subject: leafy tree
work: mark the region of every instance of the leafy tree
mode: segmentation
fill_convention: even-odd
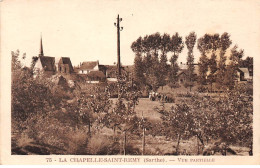
[[[176,34],[172,36],[171,41],[169,45],[169,51],[173,52],[173,54],[170,60],[171,66],[170,65],[169,76],[169,82],[175,84],[177,80],[177,76],[179,69],[179,65],[178,67],[177,61],[179,54],[180,53],[181,53],[184,47],[184,45],[181,35],[180,37],[178,33],[174,33]]]
[[[31,63],[30,68],[32,71],[33,73],[33,70],[38,59],[38,57],[37,56],[33,56],[32,59]]]
[[[159,80],[160,84],[159,85],[163,87],[165,84],[166,86],[166,80],[168,72],[168,69],[169,67],[167,63],[167,56],[165,55],[161,55],[160,59],[159,70],[160,74],[158,74],[159,76]]]
[[[143,84],[145,84],[145,75],[144,77],[145,69],[147,67],[144,67],[146,62],[142,59],[143,48],[142,43],[142,37],[139,37],[137,40],[132,43],[131,48],[134,53],[135,53],[134,68],[134,72],[133,77],[135,82],[140,86]]]
[[[101,87],[96,85],[89,88],[83,92],[81,90],[75,95],[77,103],[75,104],[76,106],[76,111],[78,114],[78,119],[79,125],[88,125],[88,131],[90,134],[91,130],[91,126],[95,123],[97,123],[97,126],[102,126],[102,114],[105,114],[110,109],[111,105],[111,101],[109,100],[109,96],[108,92]]]
[[[202,85],[206,84],[206,80],[208,68],[208,59],[206,53],[210,48],[211,47],[210,40],[210,36],[207,34],[204,35],[204,36],[198,39],[197,47],[201,53],[201,56],[199,60],[199,70],[198,81],[200,85]]]
[[[140,86],[144,83],[145,83],[143,64],[142,57],[140,55],[136,55],[135,57],[134,64],[134,72],[133,77],[135,82]]]
[[[126,153],[127,133],[129,132],[133,132],[138,126],[138,121],[139,121],[136,115],[135,108],[138,102],[138,99],[140,94],[137,90],[137,89],[133,84],[128,81],[122,79],[118,81],[119,96],[114,108],[110,111],[106,111],[102,121],[105,125],[106,126],[113,129],[114,131],[114,135],[115,137],[116,129],[120,129],[123,134],[124,140],[123,139],[124,144],[123,146],[124,156]]]
[[[227,147],[231,144],[243,143],[250,147],[252,140],[252,124],[253,104],[252,86],[243,84],[241,85],[236,85],[234,89],[227,92],[221,97],[217,99],[213,99],[212,97],[202,97],[195,95],[191,97],[191,112],[193,115],[193,135],[196,135],[200,140],[203,145],[218,140],[224,144],[226,144],[223,149],[225,150],[223,154],[225,154]]]
[[[217,67],[217,62],[216,58],[217,60],[217,56],[214,52],[211,56],[211,58],[209,60],[209,65],[210,73],[208,77],[208,81],[210,82],[211,86],[211,92],[212,90],[212,85],[216,80],[215,81],[216,77]]]
[[[236,78],[237,78],[237,70],[239,67],[239,65],[244,54],[244,51],[242,50],[237,51],[239,50],[237,50],[238,48],[236,44],[231,50],[231,54],[229,59],[230,61],[230,62],[226,69],[227,73],[225,75],[225,79],[223,83],[230,89],[232,89],[234,87]]]
[[[56,96],[55,96],[50,88],[53,86],[50,81],[40,76],[33,78],[32,74],[30,69],[21,65],[19,58],[19,51],[16,52],[12,52],[12,119],[18,122],[24,122],[33,115],[39,114],[44,114],[54,109],[59,109],[61,100]],[[52,106],[56,103],[56,107]]]
[[[230,41],[230,35],[226,32],[222,34],[220,38],[220,57],[218,65],[217,78],[217,83],[221,86],[225,85],[224,84],[223,82],[225,77],[226,71],[226,61],[227,57],[225,55],[226,51],[230,46],[232,43],[231,39]]]
[[[253,57],[248,57],[250,56],[246,57],[246,59],[240,61],[239,66],[240,67],[246,67],[250,69],[253,69]]]
[[[196,36],[195,32],[191,32],[188,36],[186,36],[185,44],[186,44],[188,51],[188,55],[187,60],[188,68],[187,72],[188,71],[189,80],[190,92],[193,85],[194,77],[194,60],[193,49],[195,45],[197,36]]]
[[[163,124],[165,128],[168,128],[167,131],[166,130],[168,136],[169,136],[175,140],[177,134],[177,138],[176,153],[178,156],[179,152],[179,145],[182,137],[185,136],[191,136],[191,134],[190,134],[193,127],[193,117],[191,112],[190,114],[190,109],[185,103],[183,104],[177,104],[176,107],[172,106],[171,108],[172,109],[168,111],[163,108],[158,112],[162,114],[162,116]]]

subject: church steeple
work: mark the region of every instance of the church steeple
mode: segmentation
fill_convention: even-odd
[[[41,34],[40,47],[40,51],[39,56],[44,56],[43,49],[42,39],[42,35]]]

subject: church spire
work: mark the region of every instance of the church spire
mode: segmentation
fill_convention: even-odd
[[[42,39],[42,35],[41,34],[40,47],[40,51],[39,56],[44,56],[43,49]]]

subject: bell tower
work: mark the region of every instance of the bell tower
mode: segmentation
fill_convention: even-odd
[[[39,57],[43,57],[44,56],[43,49],[42,39],[42,35],[41,34],[40,47]]]

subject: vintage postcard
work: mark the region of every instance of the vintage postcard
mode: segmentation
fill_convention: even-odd
[[[0,4],[1,60],[1,101],[0,164],[29,164],[68,165],[72,164],[89,165],[103,164],[120,165],[166,165],[195,164],[209,165],[238,164],[260,164],[260,113],[259,75],[260,37],[260,1],[256,0],[161,0],[135,0],[131,1],[121,0],[100,1],[82,0],[69,1],[61,0],[1,0]]]

